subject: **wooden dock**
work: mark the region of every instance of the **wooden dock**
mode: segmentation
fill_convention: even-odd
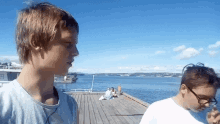
[[[149,104],[142,101],[125,93],[124,93],[117,98],[110,100],[101,100],[100,102],[99,98],[105,93],[99,93],[79,92],[67,92],[73,97],[74,97],[78,104],[79,110],[79,124],[139,124],[140,121]]]

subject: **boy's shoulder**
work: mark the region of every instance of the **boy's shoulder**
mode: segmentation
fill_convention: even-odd
[[[71,96],[71,94],[64,93],[60,90],[57,91],[60,92],[59,98],[60,97],[61,97],[60,100],[62,103],[63,104],[59,104],[66,109],[70,110],[70,111],[72,115],[72,116],[76,118],[77,117],[78,105],[74,97]]]
[[[12,117],[12,112],[13,106],[12,101],[13,103],[13,94],[15,91],[13,83],[13,81],[12,81],[8,83],[3,85],[4,86],[0,87],[0,118],[5,118]]]
[[[176,108],[176,106],[172,98],[165,98],[167,99],[160,100],[155,102],[151,104],[150,103],[149,109],[148,107],[149,112],[157,113],[158,115],[158,112],[163,113],[167,113],[167,111],[171,111],[172,110],[173,112],[172,108]]]
[[[74,97],[70,95],[72,94],[68,93],[65,93],[58,89],[57,90],[59,93],[59,97],[62,97],[60,98],[64,101],[63,102],[68,104],[68,106],[76,106],[77,108],[77,103]]]
[[[8,92],[12,91],[13,87],[13,82],[16,80],[14,80],[8,83],[3,83],[3,85],[4,86],[0,87],[0,92],[7,92],[8,90]]]
[[[15,91],[13,83],[15,81],[12,81],[6,84],[3,84],[2,88],[1,86],[0,89],[0,100],[1,98],[0,102],[3,102],[5,100],[9,100],[8,96],[9,97],[12,96],[12,95]]]
[[[173,102],[172,98],[165,98],[167,99],[160,100],[155,102],[150,105],[152,107],[161,107],[168,106],[172,106],[172,105],[174,101]]]

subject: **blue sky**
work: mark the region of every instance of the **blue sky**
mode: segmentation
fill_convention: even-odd
[[[70,0],[63,1],[57,0],[49,0],[47,1],[70,12],[78,22],[80,28],[78,48],[80,55],[75,59],[74,66],[68,71],[75,72],[98,73],[108,73],[157,72],[181,72],[182,68],[187,64],[201,62],[205,64],[206,66],[214,68],[216,72],[220,72],[220,68],[219,64],[220,60],[219,54],[220,42],[220,2],[217,0],[205,0],[201,1],[191,0],[182,0],[177,2],[176,0],[156,0],[152,1],[148,0]],[[10,1],[1,1],[0,4],[0,60],[4,61],[8,60],[18,62],[18,58],[14,41],[17,11],[25,7],[24,1],[18,1],[12,0]]]

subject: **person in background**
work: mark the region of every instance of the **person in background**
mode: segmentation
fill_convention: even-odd
[[[121,95],[122,93],[122,89],[120,84],[118,87],[118,95]]]
[[[113,97],[112,90],[109,88],[107,88],[107,90],[104,95],[103,95],[98,99],[101,100],[108,100],[115,99]]]
[[[113,95],[111,90],[110,89],[109,87],[105,93],[104,98],[107,100],[109,100],[113,98]]]
[[[111,89],[113,97],[117,97],[117,95],[116,90],[112,87]]]
[[[24,66],[18,78],[0,88],[0,122],[6,124],[6,123],[13,124],[17,123],[20,124],[45,124],[49,123],[64,124],[74,124],[78,123],[78,109],[77,104],[74,98],[62,92],[54,87],[54,75],[66,75],[74,60],[74,57],[79,54],[76,46],[78,38],[79,28],[78,24],[71,14],[47,2],[41,3],[33,3],[19,12],[16,31],[16,40],[17,50],[20,61]]]
[[[180,87],[179,92],[176,96],[155,102],[150,105],[144,114],[140,123],[141,124],[199,124],[206,123],[213,124],[216,122],[220,122],[220,114],[216,107],[213,108],[213,111],[207,113],[206,122],[202,122],[201,118],[194,116],[193,112],[194,113],[200,112],[202,111],[208,107],[212,107],[217,104],[217,100],[215,98],[216,93],[218,88],[219,88],[219,80],[215,72],[212,68],[206,67],[202,63],[198,63],[197,65],[192,64],[186,65],[183,69],[183,74]]]

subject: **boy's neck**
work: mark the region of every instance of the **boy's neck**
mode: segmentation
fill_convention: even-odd
[[[177,104],[187,110],[188,110],[188,108],[186,104],[186,102],[180,93],[179,94],[172,98],[175,102]]]
[[[26,64],[22,70],[17,80],[26,91],[35,99],[43,103],[50,104],[56,104],[58,103],[58,99],[54,94],[53,84],[54,82],[54,74],[49,72],[43,72],[39,70],[38,70],[31,65],[30,64]]]

